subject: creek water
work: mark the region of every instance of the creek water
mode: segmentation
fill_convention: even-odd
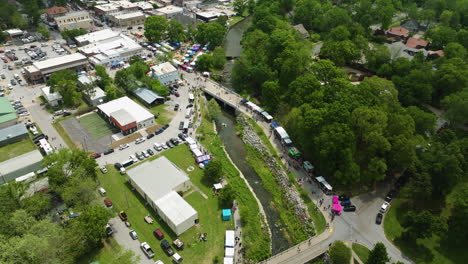
[[[237,123],[233,111],[228,109],[223,109],[222,114],[216,124],[219,136],[226,147],[226,150],[234,163],[244,176],[249,183],[263,207],[272,235],[272,253],[273,255],[292,246],[287,240],[280,224],[280,219],[278,211],[274,206],[271,194],[263,187],[261,179],[251,166],[247,163],[246,158],[247,150],[242,140],[236,133],[236,127]]]

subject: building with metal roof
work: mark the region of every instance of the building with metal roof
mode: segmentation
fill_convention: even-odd
[[[88,61],[87,57],[79,53],[72,54],[49,59],[47,60],[34,62],[33,65],[28,66],[24,67],[25,72],[25,76],[28,81],[32,83],[45,82],[49,78],[51,74],[57,71],[68,69],[76,71],[82,71],[87,69],[88,65]]]
[[[99,42],[106,40],[111,40],[117,38],[119,38],[120,33],[112,30],[113,29],[104,29],[79,36],[75,37],[76,42],[78,46],[83,46],[94,43]]]
[[[187,174],[172,163],[165,157],[163,156],[152,161],[148,161],[127,171],[128,182],[134,187],[145,200],[149,204],[177,235],[181,234],[198,222],[198,215],[194,208],[182,198],[177,192],[182,192],[187,190],[192,186]]]
[[[33,151],[26,153],[8,160],[0,162],[0,185],[8,182],[14,180],[19,177],[40,169],[42,165],[42,160],[43,158],[39,150],[33,150]]]
[[[154,115],[146,109],[140,105],[129,98],[125,96],[97,106],[98,110],[98,113],[102,115],[106,120],[121,130],[122,134],[127,135],[136,131],[142,128],[148,127],[154,124]]]
[[[0,129],[0,147],[20,141],[26,138],[28,138],[28,131],[25,126],[24,124],[17,124],[4,128]]]
[[[133,92],[137,98],[138,99],[147,106],[150,107],[160,104],[164,103],[164,97],[163,97],[159,95],[155,92],[147,88],[138,88]]]
[[[152,79],[153,78],[155,78],[159,80],[161,84],[165,85],[176,82],[179,80],[179,75],[177,70],[172,64],[168,62],[165,62],[151,67],[152,74],[151,72]]]
[[[3,128],[11,126],[17,123],[17,115],[15,110],[8,99],[5,97],[0,97],[0,128]]]

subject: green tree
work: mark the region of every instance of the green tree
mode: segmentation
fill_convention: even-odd
[[[144,63],[140,56],[135,55],[133,56],[129,59],[129,64],[132,65],[135,63],[139,62],[143,62]]]
[[[82,208],[90,204],[94,200],[96,199],[96,195],[97,183],[93,179],[89,178],[71,177],[67,182],[60,190],[60,194],[65,203],[70,207],[75,207]]]
[[[47,174],[50,186],[54,189],[58,189],[66,184],[69,179],[75,177],[83,179],[89,178],[96,179],[96,170],[97,164],[95,159],[89,156],[86,152],[79,150],[74,150],[66,148],[62,148],[57,152],[52,153],[44,158],[44,165],[49,167]]]
[[[115,85],[111,84],[112,85],[108,85],[104,88],[107,100],[113,100],[119,98],[117,91],[117,87]]]
[[[246,0],[235,0],[233,3],[234,11],[237,12],[238,15],[243,16],[248,6],[247,6],[248,4]]]
[[[42,38],[49,39],[50,35],[50,32],[49,31],[44,24],[40,24],[37,29],[37,31],[44,37]]]
[[[380,242],[376,243],[373,249],[372,249],[366,262],[366,264],[384,264],[391,260],[390,259],[387,252],[386,248],[384,244]]]
[[[208,101],[208,105],[207,106],[209,115],[211,119],[212,120],[216,120],[221,114],[221,109],[217,101],[213,98]]]
[[[195,38],[198,43],[205,45],[203,44],[208,44],[208,48],[210,49],[214,49],[216,47],[221,45],[224,38],[224,36],[226,32],[226,28],[218,23],[201,23],[197,25],[197,30]]]
[[[199,71],[209,71],[210,69],[213,65],[213,57],[207,54],[202,54],[204,55],[199,56],[196,62],[196,66]]]
[[[262,102],[264,103],[265,107],[268,111],[274,112],[278,105],[281,99],[280,97],[281,93],[281,89],[279,83],[277,82],[272,81],[268,81],[263,84],[262,89]]]
[[[451,214],[448,220],[448,238],[456,242],[456,244],[461,243],[461,244],[468,239],[468,221],[466,221],[468,214],[468,189],[466,185],[463,185],[463,188],[456,192],[454,199],[455,203],[451,210]]]
[[[370,50],[365,53],[366,61],[367,64],[369,68],[375,71],[376,70],[380,69],[381,66],[390,62],[390,54],[389,50],[386,46],[382,45],[381,45],[379,46],[378,46],[374,49]]]
[[[347,40],[349,39],[351,35],[349,31],[345,26],[341,25],[337,27],[333,29],[332,29],[328,36],[329,40],[332,41],[342,41]]]
[[[351,255],[352,257],[351,249],[345,245],[342,241],[336,241],[329,249],[330,258],[331,258],[333,264],[348,264],[350,263]]]
[[[29,23],[32,25],[37,25],[39,21],[40,17],[40,12],[38,2],[37,0],[23,0],[22,2],[24,11],[27,15],[29,20]]]
[[[214,49],[212,57],[212,63],[214,68],[220,70],[222,70],[223,69],[226,62],[226,58],[224,49],[222,47],[218,47]]]
[[[22,203],[23,208],[31,215],[37,218],[43,215],[48,212],[51,208],[52,207],[50,194],[42,192],[39,192],[29,197],[22,199],[21,203]]]
[[[360,53],[359,51],[353,42],[349,40],[334,42],[328,41],[324,43],[321,49],[320,54],[322,56],[333,61],[336,65],[341,66],[349,64],[354,61],[358,60],[360,57]]]
[[[85,207],[79,217],[69,222],[68,232],[66,237],[69,241],[70,246],[74,249],[74,253],[79,256],[87,253],[96,248],[101,242],[102,238],[106,237],[105,228],[111,216],[109,212],[104,207],[96,205],[91,205],[86,207]]]
[[[167,27],[167,35],[170,41],[175,42],[181,42],[185,40],[186,39],[186,35],[185,33],[183,24],[176,20],[172,19],[173,20],[169,20]]]
[[[454,42],[450,43],[448,43],[444,49],[444,51],[445,57],[449,59],[454,58],[459,58],[463,59],[466,57],[467,53],[466,49],[461,44]]]
[[[96,81],[95,80],[96,85],[100,87],[102,89],[106,89],[104,88],[112,83],[112,79],[108,74],[106,71],[105,67],[104,67],[100,65],[96,65],[95,67]]]
[[[83,35],[88,33],[86,29],[76,29],[66,30],[66,29],[60,33],[64,39],[73,39],[78,36]]]
[[[237,194],[234,188],[229,184],[227,184],[222,188],[220,193],[219,198],[221,205],[227,208],[231,208],[233,204],[233,202],[236,198]]]
[[[462,124],[468,121],[468,87],[462,90],[462,91],[449,95],[442,100],[442,105],[446,110],[445,117],[452,122]]]
[[[418,134],[425,136],[428,134],[430,135],[434,131],[437,117],[433,114],[429,112],[425,112],[419,108],[414,106],[408,106],[410,107],[406,108],[406,112],[413,118],[415,125],[415,129]]]
[[[413,239],[422,238],[429,238],[436,233],[440,234],[442,232],[447,229],[445,221],[440,217],[436,216],[425,210],[418,213],[412,211],[408,212],[405,217],[406,218],[403,224],[407,229],[403,234],[405,237]]]
[[[147,18],[146,18],[144,26],[145,30],[145,36],[149,41],[154,42],[159,42],[165,38],[166,36],[166,32],[168,28],[168,22],[166,18],[162,16],[151,16]]]
[[[221,178],[223,175],[222,167],[222,163],[220,161],[215,159],[216,160],[211,160],[206,166],[204,170],[204,177],[213,183],[217,183],[220,182]]]
[[[332,61],[328,60],[321,60],[317,62],[316,62],[311,65],[311,71],[317,78],[317,79],[325,84],[329,84],[335,79],[339,79],[346,78],[346,76],[344,72],[339,68],[335,66],[335,65]]]

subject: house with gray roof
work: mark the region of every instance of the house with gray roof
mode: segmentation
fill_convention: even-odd
[[[164,102],[164,97],[163,97],[159,95],[155,92],[147,88],[138,88],[133,92],[140,102],[144,103],[147,107],[151,107],[159,104],[163,104]]]
[[[28,138],[28,132],[24,124],[17,124],[15,125],[0,129],[0,147],[20,141],[26,138]]]

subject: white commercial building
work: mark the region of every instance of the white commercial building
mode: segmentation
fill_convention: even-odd
[[[41,93],[44,98],[50,106],[56,106],[62,103],[62,97],[58,92],[50,93],[50,87],[48,86],[41,88]]]
[[[189,204],[177,193],[188,190],[191,186],[188,176],[165,157],[163,156],[155,160],[146,162],[127,171],[128,181],[174,232],[176,235],[180,235],[198,222],[198,215],[194,208]]]
[[[157,15],[163,16],[167,18],[168,19],[170,19],[174,17],[179,14],[183,13],[183,8],[175,6],[170,5],[161,8],[155,9]]]
[[[134,3],[140,10],[146,12],[144,11],[149,11],[153,10],[153,5],[151,3],[142,1],[140,2],[136,2]]]
[[[26,79],[30,82],[35,83],[43,81],[46,81],[51,74],[57,71],[68,69],[73,70],[78,72],[81,71],[86,70],[89,64],[87,57],[79,53],[76,53],[54,58],[53,58],[42,61],[34,62],[33,65],[28,66],[24,67]]]
[[[144,49],[135,41],[123,34],[115,34],[112,30],[106,29],[100,34],[101,31],[95,32],[77,38],[80,44],[87,43],[88,44],[79,48],[78,51],[89,58],[90,63],[94,65],[112,66],[114,64],[127,61],[134,56],[142,56],[144,53]]]
[[[125,96],[97,106],[99,114],[103,115],[110,123],[119,128],[124,135],[132,133],[142,128],[144,128],[154,125],[154,115],[146,109],[140,105],[129,98]]]
[[[176,82],[179,80],[179,75],[177,70],[172,64],[168,62],[164,62],[164,63],[156,65],[152,67],[151,68],[152,74],[151,72],[152,78],[155,78],[159,80],[161,84],[165,85]]]

